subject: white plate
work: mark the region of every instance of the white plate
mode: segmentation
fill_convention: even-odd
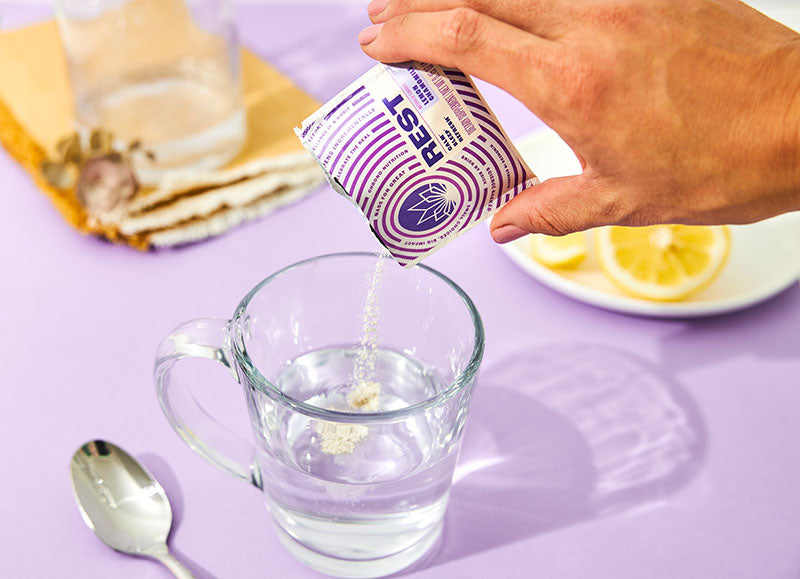
[[[610,282],[600,269],[590,243],[590,253],[576,270],[552,270],[543,266],[530,257],[527,251],[528,237],[500,246],[514,262],[533,277],[548,287],[577,300],[606,309],[633,314],[658,317],[701,317],[739,310],[759,303],[781,292],[797,282],[800,275],[800,211],[750,225],[731,227],[731,250],[728,262],[719,276],[710,286],[684,300],[676,302],[653,302],[625,295]],[[536,174],[542,179],[580,173],[580,165],[568,146],[550,129],[536,131],[520,139],[516,143],[521,153]]]

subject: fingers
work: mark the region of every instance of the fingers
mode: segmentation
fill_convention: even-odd
[[[618,220],[612,196],[582,175],[550,179],[526,190],[502,208],[494,217],[491,226],[492,238],[499,243],[506,243],[529,233],[541,233],[549,235],[563,235],[612,223]]]
[[[535,114],[540,114],[543,107],[552,100],[549,88],[555,84],[548,81],[549,72],[555,69],[559,60],[561,49],[559,45],[469,9],[459,8],[441,12],[409,13],[365,29],[358,37],[364,52],[371,57],[383,62],[399,62],[414,60],[455,67],[502,88],[529,106]],[[524,71],[525,81],[521,82],[519,77]]]
[[[445,11],[460,8],[467,8],[535,34],[552,39],[561,28],[561,24],[569,21],[571,4],[562,0],[385,0],[374,0],[367,6],[368,13],[373,23],[384,23],[393,18],[412,13]]]

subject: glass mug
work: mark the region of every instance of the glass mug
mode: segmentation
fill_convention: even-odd
[[[70,82],[74,99],[76,128],[83,134],[96,127],[111,132],[120,146],[137,141],[147,150],[154,153],[154,159],[138,154],[133,157],[138,177],[147,185],[155,185],[166,171],[178,169],[209,169],[219,167],[234,157],[244,143],[246,128],[241,90],[239,53],[230,0],[56,0],[56,15],[67,62]]]
[[[217,467],[262,489],[282,543],[297,558],[314,569],[339,577],[381,577],[404,569],[425,555],[441,536],[443,519],[463,429],[484,347],[483,325],[471,299],[447,277],[423,265],[401,270],[387,254],[345,253],[309,259],[283,269],[261,282],[241,301],[231,320],[195,320],[179,327],[159,345],[154,375],[161,407],[172,426],[191,448]],[[255,445],[243,442],[202,410],[178,377],[176,363],[188,357],[210,358],[226,366],[244,388]]]

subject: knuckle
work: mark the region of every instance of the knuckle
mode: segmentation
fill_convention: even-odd
[[[660,222],[658,209],[653,202],[642,198],[637,193],[637,188],[626,188],[620,184],[614,185],[606,184],[595,198],[594,210],[598,224],[603,225],[644,226]]]
[[[612,0],[585,7],[588,17],[596,24],[604,28],[621,29],[629,29],[634,27],[641,22],[642,18],[647,14],[645,6],[640,2],[629,0]]]
[[[583,204],[590,216],[588,220],[595,226],[600,226],[616,224],[620,224],[631,217],[632,208],[637,198],[624,183],[613,177],[604,177],[597,174],[592,171],[583,173],[584,181],[582,185],[583,199]]]
[[[385,38],[389,37],[396,43],[403,43],[404,39],[413,38],[414,34],[413,24],[407,14],[403,14],[391,18],[384,26],[379,36]]]
[[[391,15],[396,15],[405,14],[413,10],[413,3],[409,0],[390,0],[384,9],[382,14]]]
[[[599,225],[607,225],[621,222],[627,219],[629,215],[624,202],[620,198],[616,189],[611,189],[595,195],[595,219]]]
[[[652,207],[642,207],[627,214],[615,222],[625,226],[639,227],[653,225],[664,221],[656,217],[657,213]],[[667,222],[674,222],[668,219]]]
[[[440,33],[443,43],[450,50],[457,53],[462,53],[467,52],[475,47],[479,42],[481,26],[481,19],[480,14],[471,8],[460,7],[448,12],[447,15],[443,21]]]
[[[525,215],[525,229],[531,232],[541,233],[553,236],[562,236],[571,232],[569,228],[564,226],[556,212],[552,210],[547,206],[543,206],[539,204],[534,204]]]
[[[484,8],[486,4],[485,0],[455,0],[456,7],[461,7],[471,9],[480,12]],[[453,4],[451,1],[451,7]]]

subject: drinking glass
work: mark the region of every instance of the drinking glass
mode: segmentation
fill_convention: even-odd
[[[141,154],[133,158],[138,177],[146,184],[156,184],[165,171],[179,169],[211,169],[222,165],[234,157],[243,144],[246,130],[241,91],[239,53],[229,0],[56,0],[56,14],[67,62],[75,109],[75,125],[81,134],[98,128],[111,132],[121,147],[137,141],[155,155],[153,159]]]
[[[160,403],[169,422],[188,445],[215,466],[262,489],[281,542],[302,562],[327,574],[342,577],[379,577],[404,569],[424,555],[439,538],[464,424],[484,345],[483,325],[471,299],[447,277],[424,265],[402,270],[386,255],[351,253],[318,257],[289,266],[259,283],[241,302],[230,320],[200,319],[180,326],[158,347],[155,378]],[[243,442],[201,409],[178,376],[176,363],[189,357],[211,358],[223,364],[244,389],[255,444]],[[352,394],[366,383],[373,388],[364,399],[354,399]]]

